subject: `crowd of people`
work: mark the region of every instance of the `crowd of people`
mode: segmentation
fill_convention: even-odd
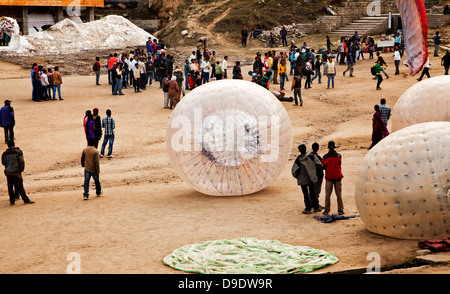
[[[240,62],[236,60],[232,66],[227,55],[221,58],[205,46],[199,45],[185,61],[183,66],[177,65],[174,56],[167,53],[163,41],[149,38],[144,50],[138,48],[128,53],[111,53],[106,61],[107,79],[110,86],[112,95],[125,95],[122,89],[133,88],[135,93],[140,93],[156,83],[164,94],[163,104],[165,109],[173,109],[186,92],[214,80],[229,79],[244,79]],[[288,44],[284,26],[280,33],[284,50],[269,50],[263,53],[257,52],[250,71],[251,81],[269,90],[271,84],[278,85],[282,98],[288,81],[292,78],[290,89],[293,93],[294,105],[303,106],[302,89],[310,89],[315,79],[321,85],[323,76],[327,77],[327,89],[334,88],[338,64],[348,66],[342,73],[344,77],[348,72],[350,77],[354,77],[354,66],[358,61],[366,59],[364,54],[369,53],[368,59],[376,59],[375,65],[371,67],[373,78],[377,80],[376,90],[380,88],[384,76],[390,78],[385,69],[388,65],[377,49],[373,38],[359,38],[357,32],[352,36],[342,37],[334,49],[329,36],[327,36],[326,47],[315,50],[305,42],[298,47],[293,40]],[[341,155],[336,152],[334,141],[328,143],[329,152],[322,157],[317,154],[319,147],[318,143],[313,144],[311,153],[307,154],[305,145],[299,145],[300,156],[296,160],[291,172],[302,188],[305,202],[304,213],[317,212],[324,209],[324,215],[330,212],[330,196],[334,187],[338,200],[338,214],[343,214],[343,206],[341,196]],[[98,107],[85,112],[83,123],[87,146],[82,153],[81,163],[85,170],[84,199],[88,200],[90,177],[94,179],[97,196],[102,193],[99,177],[99,159],[105,156],[106,146],[109,145],[106,156],[111,160],[114,142],[115,122],[111,115],[111,110],[107,109],[105,118],[100,117]],[[33,64],[31,72],[32,88],[32,101],[56,100],[56,93],[61,101],[61,93],[62,77],[58,66],[46,69],[41,65]],[[5,100],[5,106],[0,109],[0,122],[5,134],[5,141],[11,154],[17,154],[15,164],[23,160],[23,153],[14,144],[14,111],[9,100]],[[372,143],[369,150],[389,134],[387,126],[391,111],[383,97],[379,105],[375,105],[372,120]],[[25,203],[33,203],[26,195],[20,181],[20,167],[18,171],[11,172],[8,184],[11,205],[21,195]],[[393,51],[395,67],[395,75],[399,75],[399,68],[404,49],[404,40],[398,32],[395,36]],[[92,68],[95,73],[96,85],[100,85],[100,74],[102,70],[101,58],[97,56]],[[324,176],[326,180],[325,207],[321,207],[318,200]],[[447,76],[450,65],[450,53],[448,51],[440,60]],[[437,31],[434,39],[436,51],[435,55],[439,51],[440,37]],[[419,82],[425,74],[429,77],[429,60],[424,67]],[[242,46],[246,46],[247,33],[245,26],[242,35]],[[12,163],[2,158],[2,163],[6,166]],[[258,32],[256,28],[251,32],[252,36]],[[99,141],[104,138],[99,152]]]
[[[58,95],[58,99],[63,100],[61,93],[62,78],[58,65],[53,68],[44,68],[44,66],[34,63],[32,67],[31,73],[32,91],[32,101],[37,102],[53,100],[57,100],[56,97],[56,92]]]

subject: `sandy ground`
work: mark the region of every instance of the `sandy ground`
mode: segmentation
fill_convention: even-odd
[[[105,75],[101,77],[102,86],[95,86],[95,76],[63,76],[62,90],[64,101],[32,103],[29,71],[14,65],[1,63],[0,72],[2,86],[1,99],[11,99],[16,115],[16,143],[24,152],[26,168],[23,174],[25,187],[34,204],[25,206],[21,200],[14,206],[9,206],[5,177],[0,184],[0,221],[1,225],[0,260],[0,273],[66,273],[68,253],[75,252],[81,257],[81,273],[151,273],[174,274],[182,273],[162,264],[162,259],[173,250],[186,244],[201,243],[209,240],[251,237],[262,239],[276,239],[287,244],[307,246],[334,252],[339,259],[338,264],[316,271],[318,273],[342,271],[368,267],[367,255],[371,252],[380,253],[382,267],[401,263],[418,249],[416,240],[401,240],[369,233],[359,217],[328,224],[324,224],[301,212],[304,207],[302,192],[290,174],[292,161],[297,154],[296,146],[304,142],[309,147],[315,140],[321,144],[320,154],[326,153],[325,144],[331,139],[335,141],[343,158],[343,196],[346,215],[358,214],[354,201],[354,187],[360,162],[367,153],[370,142],[373,107],[383,96],[391,108],[405,90],[417,82],[416,77],[408,77],[406,68],[402,68],[401,75],[395,76],[391,54],[383,54],[389,64],[388,72],[392,77],[382,83],[382,91],[376,91],[369,69],[374,60],[361,61],[356,67],[355,77],[342,76],[343,66],[339,66],[335,89],[325,90],[327,84],[314,82],[311,89],[303,90],[304,107],[295,107],[292,103],[284,102],[292,122],[294,135],[291,160],[276,181],[259,193],[240,197],[214,197],[201,194],[180,180],[169,162],[165,149],[165,132],[170,110],[163,109],[163,95],[158,86],[150,87],[142,93],[134,93],[132,89],[124,90],[125,96],[112,96]],[[80,164],[81,151],[86,146],[82,124],[85,110],[98,107],[103,118],[106,109],[111,109],[116,122],[116,139],[114,145],[114,159],[101,158],[101,178],[104,194],[98,198],[94,196],[88,201],[83,200],[83,170]],[[431,76],[440,75],[444,72],[438,60],[431,57]],[[336,213],[336,200],[332,198],[332,213]],[[324,204],[323,192],[319,201]],[[273,85],[270,89],[278,89],[278,85]],[[290,88],[291,78],[286,88]]]

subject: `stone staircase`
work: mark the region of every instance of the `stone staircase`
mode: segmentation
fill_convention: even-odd
[[[333,35],[350,36],[354,34],[357,30],[359,36],[367,36],[373,34],[377,34],[384,31],[387,26],[388,19],[388,15],[381,15],[379,16],[364,16],[358,19],[352,21],[352,22],[345,25],[330,32]]]

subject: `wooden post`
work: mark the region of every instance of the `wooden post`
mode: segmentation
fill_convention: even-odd
[[[57,7],[57,22],[59,22],[63,20],[64,18],[64,14],[63,7],[59,6],[61,7]]]
[[[23,35],[27,35],[29,34],[28,25],[28,7],[26,6],[22,6],[21,13],[22,11],[22,16],[21,14],[22,20],[22,31]]]
[[[90,22],[95,20],[94,11],[94,7],[89,7],[88,10],[88,21]]]

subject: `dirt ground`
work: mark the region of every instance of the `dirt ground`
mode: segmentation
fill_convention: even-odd
[[[19,200],[14,207],[9,205],[5,177],[0,184],[0,219],[2,240],[0,244],[0,273],[51,273],[64,274],[70,262],[67,258],[69,253],[76,252],[81,257],[81,273],[104,273],[131,274],[140,273],[177,274],[182,273],[162,264],[162,259],[176,249],[186,244],[201,243],[209,240],[251,237],[262,239],[274,239],[293,245],[309,246],[335,253],[340,261],[315,273],[337,272],[367,267],[371,261],[366,259],[370,252],[380,253],[382,268],[404,262],[418,249],[417,240],[401,240],[369,233],[359,217],[325,224],[313,219],[314,214],[306,215],[301,213],[304,207],[302,192],[290,174],[292,161],[297,155],[297,146],[303,142],[309,147],[316,141],[321,145],[320,154],[326,153],[326,142],[334,139],[343,158],[343,196],[346,215],[357,215],[354,198],[354,188],[360,162],[367,153],[370,143],[373,108],[384,97],[391,108],[403,92],[417,82],[416,77],[408,77],[406,68],[402,66],[401,75],[395,76],[392,54],[385,53],[390,78],[382,83],[382,90],[377,91],[369,69],[374,60],[362,60],[355,68],[355,77],[343,76],[344,66],[338,66],[335,89],[326,90],[326,77],[319,85],[315,79],[311,89],[302,90],[304,105],[298,108],[289,102],[283,102],[292,122],[294,139],[290,161],[276,180],[264,190],[252,195],[237,197],[214,197],[201,194],[182,181],[174,171],[166,154],[165,131],[171,111],[163,108],[163,93],[156,84],[141,93],[136,93],[131,89],[124,89],[125,96],[113,96],[104,74],[101,78],[102,86],[95,86],[95,76],[67,76],[62,67],[63,83],[62,90],[64,101],[31,102],[30,70],[4,62],[0,63],[0,78],[3,85],[0,98],[11,100],[16,114],[16,145],[23,150],[25,158],[24,186],[35,205],[25,205]],[[102,118],[109,108],[116,122],[116,137],[114,145],[114,159],[101,158],[101,181],[104,194],[100,197],[92,197],[87,201],[83,200],[83,169],[80,164],[81,151],[86,146],[82,123],[85,110],[99,107]],[[439,59],[431,57],[431,76],[444,74]],[[294,96],[290,90],[291,77],[286,87],[288,96]],[[332,197],[332,213],[336,213],[336,199]],[[449,273],[449,268],[443,268],[438,273]],[[243,68],[243,74],[250,69],[248,65]],[[279,85],[272,85],[271,90],[278,89]],[[323,191],[319,201],[324,204]],[[258,49],[246,49],[247,54]]]

